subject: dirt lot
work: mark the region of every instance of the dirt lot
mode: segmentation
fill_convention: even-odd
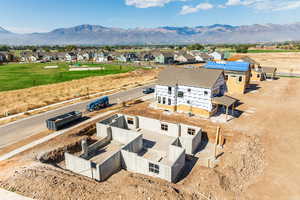
[[[300,73],[300,52],[290,52],[286,53],[251,53],[245,54],[243,55],[247,55],[252,58],[258,62],[263,66],[275,67],[277,68],[279,72],[287,72]]]
[[[141,84],[150,80],[153,80],[156,76],[159,70],[138,70],[130,72],[121,74],[111,75],[104,76],[92,77],[76,80],[55,84],[41,86],[24,89],[17,90],[4,92],[0,92],[1,99],[0,106],[0,117],[4,116],[6,112],[12,114],[28,111],[28,110],[40,107],[70,99],[109,90],[125,87],[132,85]]]
[[[162,180],[124,171],[117,173],[104,182],[98,183],[92,180],[68,172],[47,164],[40,163],[35,159],[43,152],[59,148],[61,154],[62,149],[72,149],[72,145],[87,136],[85,130],[79,133],[75,131],[58,137],[50,141],[5,162],[0,162],[0,186],[12,191],[15,191],[24,195],[38,199],[147,199],[205,199],[210,196],[214,199],[273,199],[292,200],[300,199],[300,162],[299,151],[300,139],[299,133],[300,125],[299,99],[300,95],[300,79],[292,79],[285,78],[275,81],[262,82],[257,90],[252,91],[243,96],[236,96],[244,103],[237,108],[243,114],[237,119],[231,120],[228,124],[214,124],[208,120],[202,120],[198,118],[193,118],[188,121],[193,124],[198,124],[202,126],[209,136],[214,134],[216,126],[220,125],[222,134],[227,136],[224,153],[218,166],[214,169],[203,168],[196,162],[190,173],[182,174],[182,179],[175,185]],[[187,120],[181,115],[172,116],[161,114],[147,107],[145,102],[128,108],[125,112],[132,113],[148,114],[151,116],[158,115],[165,120],[180,121]],[[91,134],[93,130],[93,126],[84,128]]]

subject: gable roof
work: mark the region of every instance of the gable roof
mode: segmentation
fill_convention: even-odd
[[[181,85],[197,87],[204,88],[212,88],[216,82],[217,80],[223,72],[219,70],[203,69],[205,68],[195,69],[177,68],[175,67],[169,67],[159,73],[158,78],[158,84],[161,85],[173,86],[177,85]]]
[[[170,52],[161,52],[160,54],[164,56],[165,57],[174,57],[174,54]]]

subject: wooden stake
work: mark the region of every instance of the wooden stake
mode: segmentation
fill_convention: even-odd
[[[228,121],[228,106],[226,106],[226,121]]]
[[[217,130],[216,137],[215,141],[216,140],[215,142],[214,155],[215,159],[217,156],[217,146],[219,142],[219,138],[220,128],[218,125]]]

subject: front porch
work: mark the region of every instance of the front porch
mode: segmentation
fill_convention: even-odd
[[[233,116],[234,118],[235,107],[238,100],[229,96],[226,95],[219,97],[214,97],[212,101],[213,103],[217,105],[217,109],[219,112],[220,108],[224,110],[223,112],[226,114],[226,121],[228,121],[229,115]],[[230,109],[230,114],[229,112]]]

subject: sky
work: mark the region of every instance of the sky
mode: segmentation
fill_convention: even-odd
[[[47,32],[57,28],[70,27],[82,24],[89,24],[123,28],[134,28],[138,27],[145,28],[151,28],[163,26],[194,26],[218,24],[243,25],[260,24],[272,23],[275,24],[287,24],[296,22],[300,22],[300,0],[0,0],[0,26],[10,31],[18,33]]]

